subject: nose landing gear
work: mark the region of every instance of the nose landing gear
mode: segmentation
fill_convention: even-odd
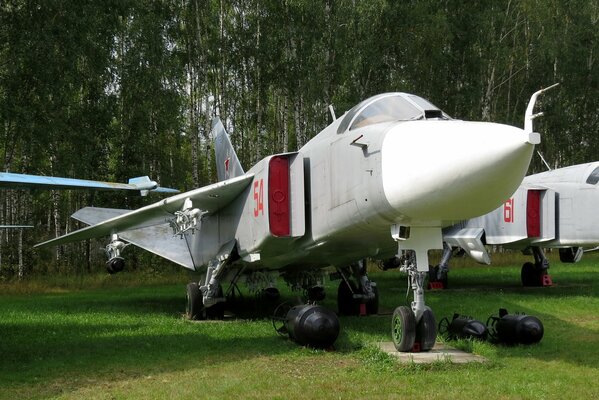
[[[428,250],[442,248],[441,228],[407,227],[399,227],[395,225],[391,228],[393,238],[398,242],[398,257],[403,252],[407,252],[407,257],[403,257],[405,263],[399,270],[408,273],[409,286],[413,292],[414,300],[410,306],[399,306],[394,311],[391,324],[392,339],[396,349],[401,352],[409,352],[428,351],[432,349],[435,343],[437,334],[437,326],[435,317],[430,307],[425,304],[424,293],[424,285],[428,272]]]

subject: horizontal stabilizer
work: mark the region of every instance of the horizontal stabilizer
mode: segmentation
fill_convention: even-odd
[[[167,224],[156,225],[144,228],[126,231],[119,233],[119,238],[141,248],[178,264],[194,271],[194,267],[189,248],[186,240],[178,236],[174,236],[171,227]]]
[[[216,212],[230,203],[248,186],[253,178],[253,174],[247,174],[242,176],[176,195],[144,207],[118,215],[88,227],[75,231],[63,236],[36,245],[35,247],[41,247],[51,245],[56,245],[111,235],[117,233],[166,223],[174,218],[174,213],[182,209],[187,199],[191,200],[193,206],[208,214]]]
[[[119,238],[189,269],[194,269],[193,263],[186,240],[182,239],[178,236],[173,236],[172,230],[168,224],[162,224],[143,228],[126,231],[119,233]],[[130,210],[108,208],[86,207],[79,210],[72,215],[73,218],[88,225],[94,225],[112,218],[114,218],[130,212]]]
[[[4,229],[19,228],[33,228],[33,226],[31,225],[0,225],[0,229]]]

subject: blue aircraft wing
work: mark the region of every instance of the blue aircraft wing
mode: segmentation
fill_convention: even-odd
[[[164,193],[180,193],[175,189],[160,187],[157,182],[151,180],[146,176],[129,179],[129,183],[121,183],[97,181],[59,177],[45,176],[0,172],[0,188],[35,188],[58,189],[82,189],[105,190],[125,190],[140,191],[144,196],[149,191]]]

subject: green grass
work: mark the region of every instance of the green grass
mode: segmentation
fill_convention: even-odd
[[[486,364],[456,365],[443,361],[424,366],[399,364],[371,344],[389,339],[390,315],[395,306],[405,303],[406,277],[395,271],[371,274],[380,287],[382,315],[363,318],[355,317],[341,318],[342,331],[334,352],[305,349],[276,335],[267,316],[272,306],[257,305],[248,299],[240,318],[216,322],[190,322],[183,319],[185,274],[168,277],[140,277],[143,284],[136,283],[134,273],[111,277],[89,277],[78,280],[58,279],[45,286],[42,279],[1,287],[0,304],[0,398],[123,398],[405,398],[595,398],[599,392],[597,379],[599,358],[599,257],[585,257],[583,263],[565,266],[553,260],[551,270],[556,286],[549,288],[520,288],[519,283],[519,266],[457,267],[450,274],[450,290],[427,293],[427,301],[439,318],[460,312],[484,321],[501,307],[534,315],[542,319],[546,334],[540,344],[532,346],[503,347],[479,342],[461,342],[456,344],[490,359]],[[332,282],[325,305],[335,309],[336,282]],[[249,314],[257,315],[252,319],[245,318]]]

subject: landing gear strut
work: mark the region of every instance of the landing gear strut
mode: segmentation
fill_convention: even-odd
[[[205,277],[198,283],[194,282],[187,284],[187,293],[186,314],[187,318],[192,320],[199,319],[224,319],[224,305],[226,300],[221,283],[222,278],[227,268],[235,259],[235,241],[231,241],[221,248],[217,257],[210,262],[207,268]]]
[[[340,315],[370,315],[378,313],[379,303],[378,289],[375,282],[370,281],[367,275],[365,259],[353,264],[349,267],[337,270],[342,278],[338,288],[338,310]]]
[[[430,307],[426,306],[424,296],[424,284],[428,273],[428,250],[441,248],[442,243],[441,228],[413,227],[401,227],[394,224],[391,228],[392,237],[398,242],[398,257],[403,253],[408,255],[404,258],[404,264],[400,270],[408,274],[409,286],[413,292],[414,299],[410,307],[404,306],[399,306],[394,311],[391,324],[392,340],[397,350],[401,352],[417,351],[427,351],[432,349],[436,340],[437,329],[435,317]]]
[[[418,271],[414,263],[410,262],[409,264],[401,268],[402,272],[408,272],[410,286],[414,294],[414,300],[411,304],[411,308],[406,306],[401,306],[397,307],[393,315],[392,322],[392,339],[397,350],[401,352],[418,351],[428,351],[432,349],[435,343],[437,334],[435,317],[430,307],[425,305],[424,296],[424,283],[427,276],[428,272],[424,271]]]
[[[549,262],[545,256],[543,251],[540,247],[534,246],[532,250],[535,261],[534,264],[530,262],[524,263],[521,270],[521,277],[522,285],[526,287],[551,286],[552,284],[551,278],[547,271],[549,267]]]

